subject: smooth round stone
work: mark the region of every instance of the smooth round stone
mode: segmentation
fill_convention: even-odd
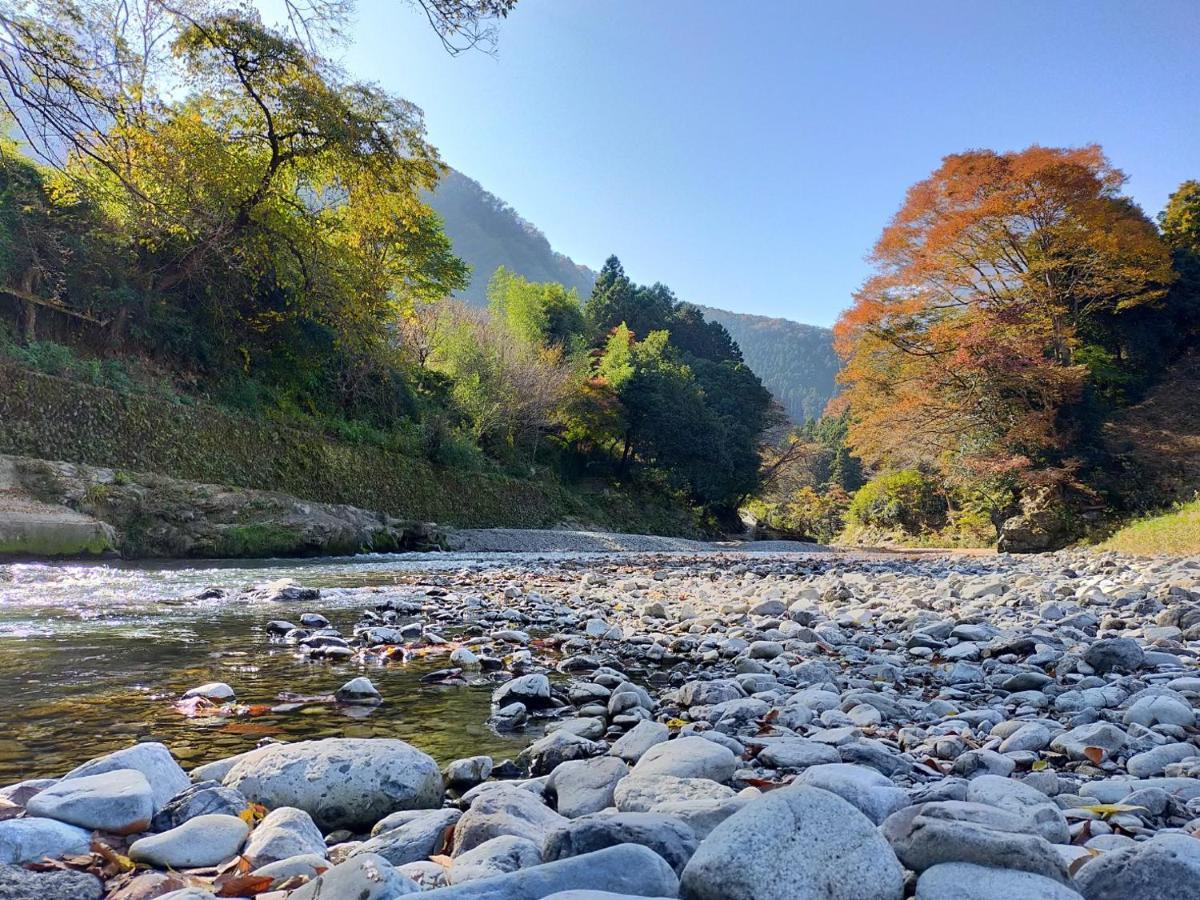
[[[52,818],[84,828],[126,834],[148,829],[154,810],[153,794],[150,784],[141,772],[131,769],[119,769],[98,774],[64,779],[38,793],[28,803],[27,810],[31,815]]]
[[[212,814],[198,816],[169,831],[139,839],[130,846],[129,855],[131,859],[161,868],[179,869],[215,866],[237,855],[250,831],[246,822],[237,816]]]
[[[237,789],[249,799],[271,808],[290,806],[305,810],[324,829],[348,828],[366,830],[390,812],[407,809],[434,808],[441,805],[443,790],[441,772],[433,759],[405,742],[392,739],[333,738],[271,745],[247,753],[225,774],[224,785]]]
[[[200,697],[217,702],[235,699],[235,690],[225,682],[211,682],[190,689],[184,693],[183,698],[189,698]]]
[[[54,819],[35,817],[26,817],[0,821],[0,864],[18,864],[37,861],[47,857],[54,859],[89,852],[91,837],[90,831]]]
[[[1079,893],[1053,879],[1023,871],[982,866],[966,863],[942,863],[925,870],[918,880],[914,900],[994,900],[1084,900]]]
[[[682,897],[693,900],[899,900],[903,895],[904,878],[902,866],[872,822],[852,805],[836,795],[817,788],[797,787],[771,792],[744,807],[717,826],[701,844],[685,868],[681,879]]]

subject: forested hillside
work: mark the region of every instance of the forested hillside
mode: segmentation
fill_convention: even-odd
[[[429,205],[443,217],[445,234],[450,238],[456,254],[471,267],[469,285],[457,292],[458,297],[476,306],[487,304],[487,283],[496,269],[502,266],[531,281],[540,282],[556,282],[585,296],[590,293],[596,276],[592,270],[553,250],[546,236],[504,201],[487,191],[478,182],[452,169],[427,197]]]
[[[456,171],[451,171],[428,197],[429,205],[441,215],[456,254],[471,267],[470,283],[456,295],[474,306],[487,304],[487,283],[493,273],[501,266],[533,282],[557,282],[585,297],[591,292],[597,273],[554,250],[545,235],[507,203],[484,189],[479,183]],[[840,363],[832,347],[832,335],[829,330],[788,320],[740,313],[702,306],[705,317],[723,324],[739,345],[748,364],[796,423],[819,416],[835,390],[834,379]]]
[[[820,416],[836,389],[835,379],[841,363],[834,350],[831,330],[785,319],[739,313],[701,306],[704,316],[722,324],[741,348],[746,362],[796,423]]]

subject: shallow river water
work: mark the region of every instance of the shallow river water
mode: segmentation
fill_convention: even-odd
[[[399,556],[255,564],[13,564],[0,566],[0,785],[31,777],[52,777],[89,758],[146,739],[165,741],[186,768],[249,749],[265,736],[293,739],[323,737],[399,737],[420,747],[443,763],[462,756],[487,753],[499,759],[516,754],[531,737],[500,736],[486,727],[493,684],[481,678],[465,687],[422,684],[420,676],[447,663],[445,657],[368,666],[353,662],[304,662],[290,646],[269,643],[264,627],[271,618],[293,619],[305,610],[321,612],[348,635],[360,611],[386,598],[410,595],[464,568],[509,567],[523,560],[514,554],[412,554]],[[171,706],[184,690],[215,679],[235,686],[238,704],[278,706],[280,692],[325,696],[359,673],[368,675],[387,700],[370,711],[316,703],[295,711],[247,716],[187,718]],[[248,604],[235,600],[188,600],[210,585],[234,589],[283,577],[322,589],[321,600],[306,604]]]

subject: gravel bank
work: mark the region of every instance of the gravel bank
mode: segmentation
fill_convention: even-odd
[[[439,769],[418,747],[383,737],[273,743],[183,774],[163,745],[143,744],[93,761],[60,778],[0,788],[0,804],[12,805],[0,830],[0,889],[63,872],[29,873],[19,865],[48,855],[79,868],[92,832],[142,866],[133,872],[105,872],[103,853],[91,867],[109,880],[58,894],[46,878],[39,900],[145,896],[184,866],[194,867],[171,900],[204,900],[238,860],[270,900],[352,897],[385,900],[425,890],[431,898],[769,900],[1117,900],[1145,897],[1200,900],[1200,559],[1150,560],[1076,552],[1039,556],[861,557],[684,553],[465,565],[375,593],[351,634],[329,628],[317,590],[275,582],[253,594],[279,611],[261,640],[316,667],[328,660],[356,660],[363,673],[329,697],[285,698],[289,709],[334,702],[359,721],[388,700],[370,681],[376,667],[444,654],[446,667],[426,677],[446,689],[474,680],[493,687],[490,727],[535,738],[514,760],[472,755]],[[235,669],[229,682],[200,685],[178,703],[213,719],[237,718]],[[250,802],[272,812],[241,817]]]
[[[465,552],[503,552],[526,553],[557,552],[609,552],[664,553],[723,551],[755,553],[831,552],[829,548],[819,544],[795,541],[728,542],[708,542],[668,537],[587,531],[520,529],[469,529],[452,531],[447,535],[446,549]]]

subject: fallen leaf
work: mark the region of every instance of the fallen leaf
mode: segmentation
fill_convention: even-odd
[[[1049,766],[1049,761],[1040,759],[1035,761],[1034,761],[1031,767],[1032,771],[1038,772],[1046,770]]]
[[[219,876],[213,885],[218,888],[216,896],[230,898],[258,894],[270,888],[274,881],[274,877],[269,875],[257,875],[248,874],[244,875]]]
[[[1083,753],[1093,764],[1098,765],[1101,763],[1105,755],[1104,749],[1099,747],[1091,746],[1083,748]]]
[[[442,854],[429,856],[429,860],[448,869],[452,863],[452,857]]]
[[[1141,806],[1117,803],[1111,804],[1097,804],[1082,806],[1079,808],[1092,813],[1105,817],[1119,813],[1140,811],[1149,812],[1146,808]]]

